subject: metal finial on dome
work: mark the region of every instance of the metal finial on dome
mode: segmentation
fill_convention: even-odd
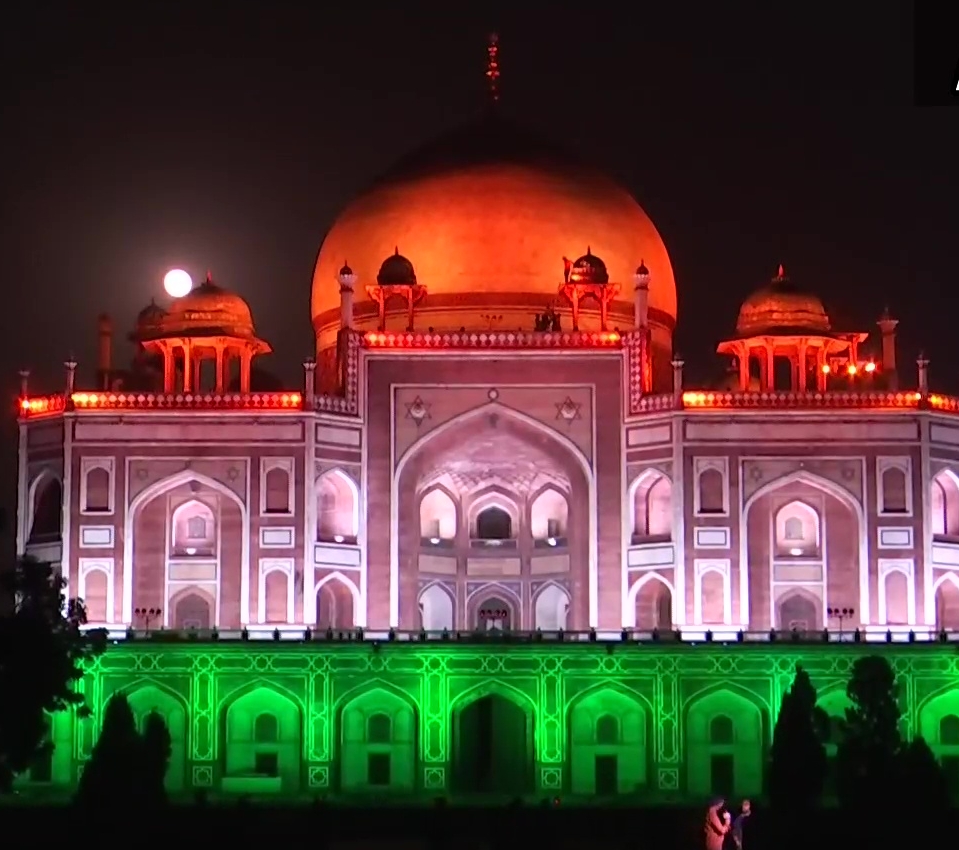
[[[786,279],[786,275],[783,264],[781,262],[778,267],[778,271],[775,280],[781,281]]]
[[[492,32],[489,37],[487,49],[487,61],[485,75],[487,79],[488,93],[491,104],[497,103],[499,99],[499,86],[500,72],[498,58],[498,34]]]

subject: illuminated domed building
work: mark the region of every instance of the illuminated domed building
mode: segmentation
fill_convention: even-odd
[[[678,299],[669,255],[654,225],[625,189],[501,119],[490,117],[407,158],[347,207],[323,241],[313,275],[312,318],[317,343],[302,386],[264,394],[251,387],[251,363],[271,348],[257,337],[249,305],[211,278],[172,303],[145,307],[133,333],[141,364],[128,374],[113,369],[110,321],[101,320],[97,387],[80,386],[70,362],[63,392],[33,396],[24,373],[21,403],[18,551],[60,564],[70,595],[85,599],[91,625],[108,627],[119,639],[89,674],[95,714],[118,687],[127,690],[136,712],[162,711],[173,733],[170,788],[265,794],[353,793],[635,793],[655,798],[758,792],[779,701],[797,660],[813,674],[828,712],[842,713],[848,664],[874,640],[886,641],[909,682],[907,720],[959,774],[959,701],[954,658],[928,639],[949,640],[959,623],[959,400],[931,393],[925,360],[915,382],[897,374],[894,319],[882,317],[878,335],[836,330],[820,299],[780,272],[741,305],[734,335],[717,346],[736,369],[727,388],[686,387],[671,345]],[[57,746],[41,774],[71,785],[94,740],[80,720],[58,714],[50,731]]]

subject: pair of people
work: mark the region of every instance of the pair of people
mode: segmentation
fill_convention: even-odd
[[[750,800],[743,800],[739,814],[734,819],[729,810],[725,808],[725,799],[720,797],[713,800],[707,811],[705,825],[705,844],[706,850],[722,850],[727,841],[728,836],[735,850],[742,850],[743,842],[743,828],[746,820],[751,814]]]

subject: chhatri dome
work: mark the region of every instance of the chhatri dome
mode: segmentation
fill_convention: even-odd
[[[786,274],[781,264],[778,272],[768,285],[762,287],[746,298],[741,306],[737,322],[737,334],[741,337],[753,337],[767,334],[778,335],[798,333],[830,334],[830,322],[821,300],[814,292],[792,281]]]
[[[340,214],[325,238],[316,261],[312,287],[312,315],[319,351],[334,344],[340,320],[338,274],[345,260],[357,276],[355,300],[356,329],[374,330],[377,312],[365,289],[376,285],[383,261],[399,252],[415,269],[416,281],[429,293],[417,307],[417,329],[488,328],[491,313],[501,317],[499,328],[532,330],[534,317],[552,303],[563,309],[557,288],[563,283],[564,257],[581,257],[589,245],[588,258],[600,259],[611,283],[621,288],[610,309],[610,326],[631,327],[634,314],[634,273],[643,260],[650,271],[649,305],[654,344],[667,350],[676,316],[676,291],[670,259],[659,232],[632,196],[614,181],[491,110],[481,120],[447,134],[402,159]],[[584,301],[583,330],[599,329],[598,306]],[[398,303],[391,327],[405,330],[406,312]]]

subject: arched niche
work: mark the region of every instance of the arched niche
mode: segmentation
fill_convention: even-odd
[[[513,590],[502,585],[492,584],[482,586],[473,592],[467,600],[468,621],[469,627],[478,631],[492,631],[497,632],[521,629],[521,619],[519,615],[521,610],[520,601]]]
[[[664,577],[654,572],[649,572],[638,578],[630,590],[630,594],[633,601],[632,609],[634,616],[632,626],[641,631],[671,631],[673,627],[673,597],[671,585]]]
[[[707,462],[700,470],[697,477],[698,503],[698,514],[702,515],[726,513],[726,494],[724,470]]]
[[[819,631],[824,628],[824,621],[821,600],[809,591],[799,588],[793,588],[783,593],[776,599],[776,628],[791,631],[808,632]]]
[[[342,791],[413,792],[416,783],[417,745],[417,725],[416,712],[412,703],[392,690],[384,687],[374,687],[349,699],[341,709],[341,722],[340,785]]]
[[[898,514],[907,514],[910,508],[910,481],[907,472],[908,467],[905,463],[893,462],[884,466],[879,473],[881,515]]]
[[[167,791],[175,793],[183,789],[186,783],[186,771],[188,739],[187,728],[187,706],[183,699],[153,684],[146,684],[135,687],[128,692],[128,701],[137,723],[137,728],[143,731],[150,714],[154,712],[161,716],[170,735],[171,750],[165,781]]]
[[[215,588],[209,588],[189,585],[185,587],[172,586],[168,605],[169,615],[168,621],[173,629],[196,631],[210,630],[214,627],[216,620],[216,607]]]
[[[457,536],[458,520],[457,505],[450,493],[440,486],[434,486],[421,496],[419,505],[420,519],[420,536],[422,541],[431,545],[440,545],[454,542]]]
[[[690,794],[702,797],[718,792],[736,796],[757,794],[762,788],[764,748],[764,724],[762,711],[755,702],[736,691],[729,689],[719,689],[694,698],[689,704],[686,713],[687,751],[687,788]],[[731,731],[731,738],[720,734],[725,727]]]
[[[800,558],[819,558],[821,554],[820,519],[816,510],[804,501],[798,499],[788,502],[775,513],[774,524],[775,553],[777,558],[791,559]]]
[[[317,478],[315,487],[317,500],[316,523],[317,541],[329,543],[354,543],[358,534],[359,520],[359,491],[353,479],[343,470],[336,468],[325,472]]]
[[[537,591],[534,600],[534,629],[546,632],[553,632],[566,629],[570,602],[570,598],[568,592],[558,584],[550,582]]]
[[[932,478],[930,498],[931,526],[934,537],[945,539],[955,538],[959,537],[959,477],[950,469],[943,469]]]
[[[517,503],[512,495],[508,495],[499,487],[491,487],[472,496],[467,513],[472,545],[515,546],[521,522],[521,514]]]
[[[648,755],[647,748],[647,715],[644,707],[638,698],[609,687],[601,687],[575,699],[568,710],[570,781],[572,793],[591,797],[633,793],[647,784]]]
[[[32,494],[32,507],[30,532],[28,536],[28,543],[47,542],[59,538],[62,532],[62,510],[63,492],[62,483],[58,477],[45,471],[35,479],[31,488]]]
[[[275,461],[264,471],[263,479],[264,493],[262,499],[263,513],[285,515],[291,513],[290,494],[292,489],[290,470],[279,463]]]
[[[658,470],[650,469],[643,472],[635,481],[632,488],[633,528],[632,540],[634,544],[668,541],[672,536],[672,485],[670,479]]]
[[[340,573],[331,573],[320,580],[316,586],[316,629],[348,630],[354,628],[359,593],[355,585],[345,576]]]
[[[559,489],[549,486],[542,490],[532,501],[530,507],[530,528],[532,537],[536,545],[558,546],[566,543],[569,507],[567,497]]]
[[[189,499],[175,508],[171,518],[171,558],[211,558],[216,556],[217,529],[215,512],[208,503],[197,499]]]
[[[419,596],[420,618],[420,627],[429,632],[441,632],[445,630],[453,631],[454,625],[454,598],[449,589],[438,583],[432,583],[423,589]]]
[[[943,573],[936,581],[934,592],[935,613],[937,630],[959,631],[959,576],[954,572]]]
[[[87,513],[109,513],[111,509],[111,471],[106,465],[92,465],[86,469],[84,482],[82,512]]]
[[[105,566],[99,564],[83,565],[80,570],[78,594],[84,603],[88,624],[103,624],[112,622],[114,618],[113,609],[112,576]]]
[[[302,715],[299,705],[287,696],[267,686],[255,686],[239,695],[229,699],[223,711],[225,745],[224,752],[224,790],[240,791],[255,788],[264,793],[296,793],[300,787]],[[276,736],[263,736],[264,716],[272,716],[275,722]],[[244,784],[243,780],[254,778],[255,782]]]

